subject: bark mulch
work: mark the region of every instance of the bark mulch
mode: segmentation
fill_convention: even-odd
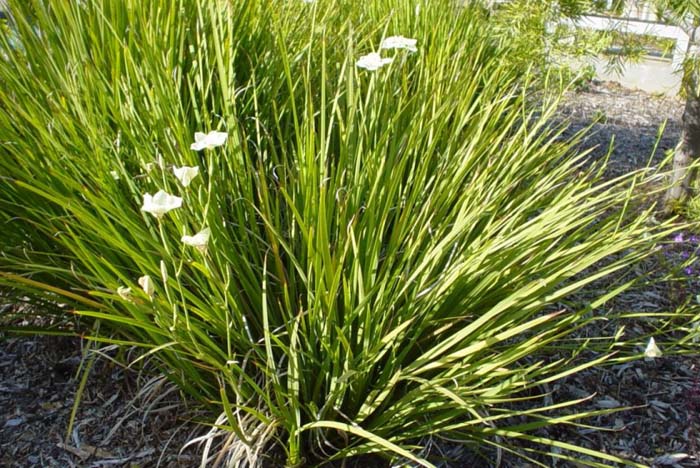
[[[0,467],[140,467],[144,466],[189,467],[198,465],[198,459],[191,450],[178,453],[183,445],[202,429],[189,420],[198,417],[188,409],[175,390],[161,378],[142,375],[115,364],[107,350],[95,362],[83,391],[71,433],[66,434],[82,374],[79,369],[82,361],[81,340],[74,338],[48,336],[8,337],[0,342]]]

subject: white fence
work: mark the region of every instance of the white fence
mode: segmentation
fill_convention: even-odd
[[[637,19],[627,18],[619,18],[604,16],[591,15],[584,16],[575,20],[568,19],[563,22],[572,26],[598,30],[614,30],[622,33],[643,34],[663,38],[675,40],[675,44],[672,62],[672,66],[674,70],[680,69],[688,49],[690,39],[688,35],[682,28],[655,22],[650,22]]]
[[[581,17],[575,20],[564,20],[563,23],[573,26],[606,31],[618,31],[624,33],[647,35],[674,40],[675,44],[672,62],[673,71],[679,70],[688,51],[690,37],[684,30],[677,26],[668,25],[658,22],[657,13],[652,3],[647,0],[627,0],[619,17],[593,14]],[[491,6],[506,3],[510,0],[490,0]],[[614,0],[607,0],[607,10],[612,8]]]
[[[630,1],[628,0],[625,4],[620,17],[627,19],[657,22],[657,17],[655,9],[651,3],[651,2],[643,0]],[[608,9],[612,8],[613,4],[613,0],[608,0],[607,5]]]
[[[645,0],[628,0],[624,8],[617,16],[591,14],[574,20],[565,20],[564,23],[576,27],[606,31],[617,31],[623,33],[654,36],[659,38],[670,39],[675,41],[671,63],[666,60],[649,57],[638,62],[627,63],[622,74],[610,70],[603,59],[594,60],[596,75],[599,79],[615,81],[627,87],[641,89],[648,92],[661,93],[674,96],[679,92],[681,85],[681,69],[686,55],[689,51],[690,38],[683,28],[676,26],[664,24],[658,21],[657,13],[650,2]],[[608,7],[612,6],[613,0],[608,0]]]

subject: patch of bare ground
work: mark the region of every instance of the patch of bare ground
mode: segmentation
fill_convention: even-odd
[[[158,378],[123,369],[107,356],[98,358],[87,382],[71,434],[66,433],[80,377],[81,340],[57,337],[0,337],[0,465],[10,467],[199,466],[201,446],[180,451],[187,441],[206,432],[206,427],[195,421],[211,422],[214,416],[195,413],[178,394]],[[651,466],[690,467],[700,465],[700,358],[693,354],[625,362],[585,370],[544,388],[551,402],[586,399],[575,412],[630,408],[582,421],[605,431],[585,426],[561,425],[543,430],[538,435],[580,445]],[[680,134],[681,100],[654,96],[605,83],[592,83],[588,89],[567,95],[559,116],[570,121],[569,135],[592,124],[592,131],[582,143],[582,148],[593,148],[593,158],[604,158],[614,136],[615,143],[609,162],[608,176],[617,176],[659,161],[675,145]],[[688,271],[689,277],[668,282],[666,269],[685,260],[684,248],[694,255],[700,241],[689,237],[674,246],[665,258],[662,253],[627,272],[618,281],[641,275],[649,280],[605,305],[611,314],[642,312],[667,312],[695,297],[700,283],[691,277],[700,273]],[[444,456],[442,467],[496,466],[496,453],[485,453],[492,461],[475,457],[473,451],[437,441],[430,453]],[[644,349],[643,336],[663,326],[663,320],[629,318],[625,324],[630,335],[640,337],[638,352]],[[602,282],[574,299],[581,304],[604,291],[610,286]],[[505,455],[498,460],[502,467],[530,467],[524,460]],[[578,466],[541,453],[537,458],[545,466]],[[615,333],[614,324],[602,322],[599,329],[586,331],[593,336]],[[654,153],[659,127],[666,121],[666,129]],[[348,465],[356,467],[369,466],[370,460],[362,459]],[[583,359],[595,359],[593,351]],[[381,466],[375,458],[371,466]]]

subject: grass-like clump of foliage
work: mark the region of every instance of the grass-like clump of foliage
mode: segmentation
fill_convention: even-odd
[[[236,464],[273,463],[261,455],[273,446],[290,467],[373,452],[430,466],[425,441],[443,437],[477,448],[494,446],[528,456],[542,444],[558,446],[557,457],[594,456],[594,452],[545,438],[536,431],[548,425],[573,423],[583,415],[564,409],[576,402],[544,404],[542,386],[605,359],[616,340],[598,340],[599,359],[582,363],[577,357],[589,342],[575,339],[573,333],[595,318],[591,311],[624,288],[616,286],[593,303],[568,308],[561,306],[572,292],[643,259],[650,245],[668,232],[666,224],[650,225],[632,198],[632,188],[645,183],[643,173],[603,183],[548,122],[555,103],[528,95],[528,74],[507,60],[480,8],[440,1],[164,0],[156,2],[137,0],[9,0],[12,17],[0,39],[0,221],[3,227],[0,277],[8,292],[45,302],[40,314],[80,317],[75,329],[100,341],[142,347],[182,391],[222,414],[216,421]],[[378,47],[389,36],[415,38],[393,50]],[[528,409],[516,411],[513,404],[529,400]],[[71,315],[51,303],[68,303]],[[377,70],[359,67],[374,60]]]

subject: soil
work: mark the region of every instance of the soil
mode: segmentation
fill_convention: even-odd
[[[159,376],[121,367],[113,357],[116,350],[108,348],[100,352],[81,392],[83,344],[80,339],[52,336],[4,337],[0,331],[0,465],[10,467],[94,467],[199,466],[202,447],[195,444],[182,450],[187,442],[205,433],[209,428],[197,422],[211,421],[211,416],[198,414]],[[550,390],[553,399],[587,398],[582,407],[594,410],[628,407],[632,409],[597,417],[586,423],[607,429],[599,432],[587,426],[561,426],[542,434],[629,459],[645,465],[683,467],[700,466],[700,359],[695,354],[627,362],[611,367],[591,369],[556,383]],[[591,148],[594,159],[605,158],[614,136],[615,144],[610,155],[609,175],[613,176],[658,163],[679,139],[682,102],[674,98],[655,96],[606,83],[594,82],[586,89],[568,94],[559,115],[570,122],[568,135],[590,126],[592,131],[582,143],[582,149]],[[692,288],[650,286],[617,299],[616,306],[634,311],[665,311],[681,303]],[[458,453],[445,467],[477,466],[475,460],[455,447],[447,447],[449,453]],[[546,466],[576,466],[545,455],[540,461]],[[67,433],[76,395],[82,395],[71,431]],[[522,460],[505,457],[500,466],[530,466]],[[700,240],[687,238],[682,249],[699,249]],[[666,129],[657,145],[658,128],[666,121]],[[654,324],[643,323],[629,325],[644,328]]]

